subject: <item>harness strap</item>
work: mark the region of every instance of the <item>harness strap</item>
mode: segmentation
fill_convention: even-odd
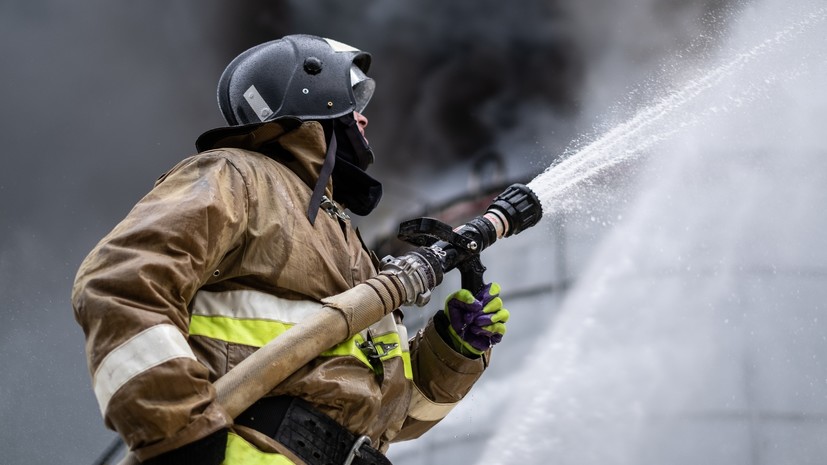
[[[370,440],[365,436],[357,437],[337,422],[299,398],[289,396],[265,397],[259,400],[235,419],[236,424],[252,428],[270,437],[286,447],[308,465],[393,465],[380,451],[370,447]]]

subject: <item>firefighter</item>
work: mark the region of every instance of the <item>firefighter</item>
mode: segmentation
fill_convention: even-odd
[[[369,120],[362,114],[374,91],[374,81],[367,76],[371,55],[333,40],[307,35],[292,35],[248,49],[229,64],[218,82],[218,105],[229,126],[207,131],[196,140],[197,154],[182,161],[157,180],[153,188],[91,252],[80,266],[71,295],[76,319],[83,328],[93,389],[106,425],[118,432],[138,460],[147,464],[390,464],[384,453],[391,442],[418,437],[442,419],[470,389],[487,366],[491,347],[502,339],[508,314],[493,283],[475,296],[465,289],[453,294],[422,331],[409,340],[399,310],[325,352],[293,374],[237,418],[230,418],[216,401],[212,383],[259,348],[317,310],[323,298],[343,292],[376,274],[379,263],[352,227],[348,213],[368,215],[381,198],[381,184],[365,171],[375,158],[364,134]]]

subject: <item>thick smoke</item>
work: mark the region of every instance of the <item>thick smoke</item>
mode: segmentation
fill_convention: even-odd
[[[358,7],[333,1],[289,3],[290,21],[268,9],[250,8],[248,35],[236,38],[239,49],[289,33],[302,32],[332,37],[371,52],[375,58],[371,75],[378,81],[377,92],[367,114],[372,119],[371,142],[382,152],[377,168],[392,172],[414,164],[430,165],[472,158],[496,144],[500,134],[524,122],[526,106],[551,108],[570,115],[576,108],[581,69],[576,42],[577,31],[572,30],[559,0],[521,2],[519,7],[494,0],[451,2],[427,0],[422,2],[376,2]]]
[[[215,85],[228,60],[251,45],[290,33],[309,33],[332,37],[374,53],[373,74],[380,84],[370,110],[370,137],[379,157],[375,172],[386,174],[388,216],[394,213],[404,197],[426,196],[422,189],[401,190],[426,178],[433,179],[492,148],[509,160],[537,173],[554,158],[554,143],[567,142],[578,121],[601,95],[597,76],[614,77],[619,89],[637,79],[623,76],[638,64],[678,46],[696,34],[698,19],[716,3],[663,1],[584,2],[580,0],[478,1],[338,2],[216,1],[114,3],[97,0],[78,5],[55,1],[0,1],[0,47],[3,102],[0,129],[4,165],[0,172],[0,293],[3,297],[0,349],[6,355],[0,363],[0,416],[9,425],[0,436],[4,463],[91,463],[112,437],[104,430],[89,384],[82,335],[71,315],[69,293],[76,269],[84,256],[126,213],[164,171],[194,151],[193,142],[201,131],[223,124],[215,103]],[[603,65],[614,41],[604,33],[621,24],[611,18],[617,11],[640,11],[640,24],[658,23],[659,35],[641,34],[631,56],[614,58],[619,67]],[[679,36],[678,45],[662,39]]]

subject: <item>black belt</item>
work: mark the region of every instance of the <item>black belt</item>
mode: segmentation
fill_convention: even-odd
[[[393,465],[380,451],[370,447],[370,439],[366,436],[357,437],[337,422],[300,399],[288,396],[262,398],[235,419],[236,424],[252,428],[274,439],[291,451],[308,465]]]

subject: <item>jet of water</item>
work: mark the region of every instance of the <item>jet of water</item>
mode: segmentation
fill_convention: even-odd
[[[635,326],[650,325],[653,331],[685,321],[705,328],[696,334],[708,334],[719,327],[686,313],[653,312],[658,304],[635,313],[637,303],[660,296],[660,304],[670,307],[670,299],[712,293],[698,303],[715,302],[716,291],[738,296],[739,288],[717,290],[733,284],[719,277],[671,276],[669,280],[643,281],[635,290],[641,294],[625,293],[617,286],[628,286],[638,264],[618,254],[599,262],[594,273],[561,311],[555,326],[537,335],[537,354],[517,377],[522,383],[508,390],[513,401],[480,463],[492,464],[575,463],[658,463],[650,457],[642,457],[640,442],[660,426],[656,421],[641,427],[644,414],[668,411],[675,403],[651,404],[644,401],[654,388],[680,391],[680,387],[657,379],[683,371],[664,371],[664,365],[680,360],[701,364],[702,356],[657,340],[624,346],[630,339],[612,339],[607,333],[625,333],[619,322],[635,318]],[[775,84],[806,71],[807,60],[789,59],[791,50],[803,50],[807,44],[798,42],[821,36],[827,17],[827,7],[818,4],[813,13],[799,15],[776,26],[776,30],[760,28],[761,39],[729,49],[718,60],[676,89],[639,110],[632,118],[583,145],[569,150],[563,158],[528,184],[542,200],[546,216],[587,205],[599,178],[647,154],[660,142],[675,136],[678,131],[703,124],[710,116],[734,110],[766,96]],[[620,355],[600,357],[592,355],[608,348],[621,348]],[[614,312],[612,299],[633,307],[626,312]],[[645,451],[675,452],[673,445],[652,446]],[[648,290],[652,283],[671,287],[660,293]],[[733,434],[724,439],[734,440],[744,431],[732,428]],[[601,380],[622,380],[609,388]],[[653,259],[655,269],[669,260]],[[631,231],[647,241],[646,231]],[[681,440],[688,444],[698,437],[689,435]],[[671,463],[689,463],[677,456]],[[771,20],[781,22],[781,15],[772,14]],[[779,128],[794,126],[795,122],[784,122]],[[628,373],[635,382],[622,383]],[[768,318],[763,324],[776,324],[778,320]],[[742,453],[742,442],[731,447]],[[687,309],[674,301],[674,305],[683,312]],[[578,390],[588,390],[588,394],[577,396]],[[716,319],[719,313],[710,312],[709,318]],[[798,302],[785,304],[790,307],[803,305]],[[750,143],[742,139],[740,150]],[[805,62],[784,68],[796,61]]]
[[[629,164],[646,154],[656,144],[673,136],[679,131],[694,126],[713,114],[739,107],[753,99],[780,78],[789,78],[795,71],[785,70],[783,76],[775,74],[765,76],[757,82],[752,80],[737,91],[738,95],[729,95],[730,106],[714,106],[696,111],[687,111],[689,107],[721,82],[744,70],[748,65],[761,59],[827,19],[827,8],[822,8],[779,30],[769,38],[752,47],[734,54],[710,69],[685,83],[682,87],[672,91],[639,110],[631,119],[609,130],[590,143],[581,146],[575,141],[561,158],[528,184],[542,202],[544,214],[548,216],[561,212],[572,212],[585,203],[595,194],[594,180],[600,175],[612,174],[610,168]]]

